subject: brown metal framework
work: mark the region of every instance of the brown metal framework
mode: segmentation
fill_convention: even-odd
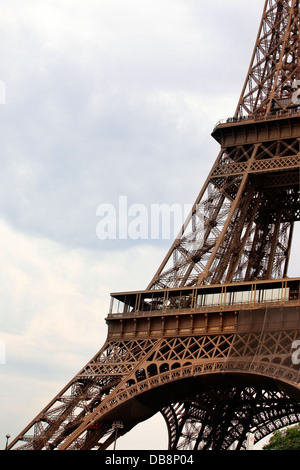
[[[8,449],[81,449],[107,449],[115,439],[114,420],[122,421],[119,436],[128,432],[138,423],[161,411],[167,423],[170,449],[245,449],[247,434],[253,431],[256,442],[278,428],[300,421],[300,367],[294,350],[300,337],[300,280],[287,278],[294,224],[300,219],[299,192],[300,142],[300,75],[299,0],[266,0],[253,56],[235,115],[215,127],[212,134],[220,145],[220,152],[185,224],[149,285],[145,291],[113,294],[111,308],[107,317],[108,333],[105,345],[95,356],[12,442]]]
[[[299,148],[300,84],[299,55],[299,1],[265,1],[262,20],[247,77],[235,115],[217,126],[212,135],[221,144],[221,151],[197,199],[190,215],[148,288],[165,288],[189,285],[196,285],[278,277],[284,277],[287,273],[289,254],[294,222],[299,219],[299,169],[300,161]]]

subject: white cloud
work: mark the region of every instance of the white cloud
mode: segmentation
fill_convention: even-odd
[[[192,203],[218,150],[208,135],[216,121],[233,113],[244,78],[252,44],[248,45],[247,32],[257,30],[249,21],[243,27],[237,20],[246,8],[233,0],[225,5],[220,1],[206,4],[204,15],[202,2],[175,0],[132,0],[46,1],[28,0],[26,5],[17,0],[4,4],[0,41],[8,46],[4,51],[2,73],[7,86],[7,103],[1,110],[3,114],[0,189],[0,210],[5,218],[19,229],[51,238],[62,243],[101,249],[94,236],[95,211],[99,203],[114,202],[120,193],[126,194],[137,202],[173,202]],[[234,58],[231,66],[233,44],[240,60],[247,45],[247,63]],[[182,163],[187,157],[193,172],[182,170]],[[256,15],[256,2],[252,3],[249,15]],[[239,42],[233,43],[242,34]],[[166,173],[169,180],[166,186]]]
[[[46,346],[56,348],[58,342],[66,349],[75,343],[80,347],[85,346],[87,335],[97,346],[99,333],[96,328],[90,328],[94,323],[104,328],[103,320],[109,306],[109,295],[112,290],[134,289],[134,284],[145,289],[154,268],[148,263],[150,259],[158,261],[162,255],[161,250],[149,247],[133,249],[123,252],[97,253],[82,249],[69,249],[49,240],[24,235],[15,231],[1,220],[0,225],[1,251],[1,265],[6,268],[1,271],[0,280],[0,289],[1,331],[18,335],[26,335],[34,342],[40,337]],[[138,270],[142,263],[146,263],[142,275]],[[131,277],[126,276],[129,270]]]
[[[0,367],[2,420],[0,438],[20,431],[104,343],[106,332],[105,317],[109,304],[109,292],[143,289],[147,286],[169,247],[165,244],[100,243],[96,236],[96,209],[100,203],[117,203],[119,195],[128,195],[129,203],[193,203],[219,151],[209,134],[217,121],[234,113],[249,63],[263,6],[261,0],[217,0],[208,3],[202,0],[74,0],[10,0],[2,3],[0,40],[3,45],[0,78],[6,89],[6,105],[0,105],[1,118],[0,231],[1,246],[0,257],[0,340],[6,343],[7,364]]]
[[[5,344],[6,354],[6,364],[0,366],[1,382],[0,405],[2,409],[2,426],[8,426],[2,433],[3,438],[7,432],[16,434],[21,431],[19,426],[32,419],[61,388],[88,362],[104,344],[107,332],[105,318],[108,312],[111,292],[145,288],[153,273],[153,261],[157,265],[162,256],[161,250],[149,247],[128,250],[127,252],[97,253],[82,249],[68,249],[50,240],[25,235],[14,230],[4,222],[0,220],[0,232],[1,246],[0,261],[2,268],[0,272],[0,340]],[[12,400],[17,402],[11,416]],[[24,410],[24,403],[28,400],[27,405]],[[15,421],[10,417],[15,415]]]

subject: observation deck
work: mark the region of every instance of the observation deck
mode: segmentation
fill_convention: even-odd
[[[286,110],[275,111],[266,115],[252,115],[241,117],[232,117],[224,120],[220,120],[215,126],[211,135],[223,148],[226,147],[254,143],[260,141],[268,141],[295,138],[299,138],[300,124],[300,109],[298,107]]]
[[[257,322],[258,329],[263,321],[264,313],[268,310],[277,311],[276,315],[272,317],[272,328],[279,329],[283,323],[285,328],[293,328],[293,324],[298,324],[300,312],[300,278],[287,278],[278,280],[259,281],[203,286],[187,287],[171,289],[116,293],[111,294],[111,301],[110,310],[106,320],[108,327],[108,334],[110,338],[151,337],[197,334],[208,334],[222,332],[235,332],[238,325],[243,324],[246,329],[253,328]]]

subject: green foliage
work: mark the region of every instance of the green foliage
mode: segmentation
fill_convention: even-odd
[[[263,447],[263,450],[300,450],[300,424],[289,428],[282,431],[276,431],[271,438],[268,444]]]

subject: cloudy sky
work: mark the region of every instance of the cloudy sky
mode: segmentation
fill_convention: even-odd
[[[3,449],[6,434],[17,435],[102,346],[106,336],[105,318],[111,292],[144,289],[149,282],[173,240],[100,240],[97,236],[97,209],[105,203],[118,207],[119,196],[127,197],[128,204],[192,204],[196,197],[218,153],[218,146],[209,136],[216,122],[234,114],[247,71],[263,8],[263,0],[131,0],[1,0],[0,36],[1,58],[0,74],[2,97],[0,108],[1,129],[0,216],[1,260],[0,281],[0,341],[6,346],[6,365],[0,365],[0,444]],[[164,424],[158,438],[153,437],[153,426],[162,420],[156,417],[138,432],[120,440],[119,448],[166,448]]]

